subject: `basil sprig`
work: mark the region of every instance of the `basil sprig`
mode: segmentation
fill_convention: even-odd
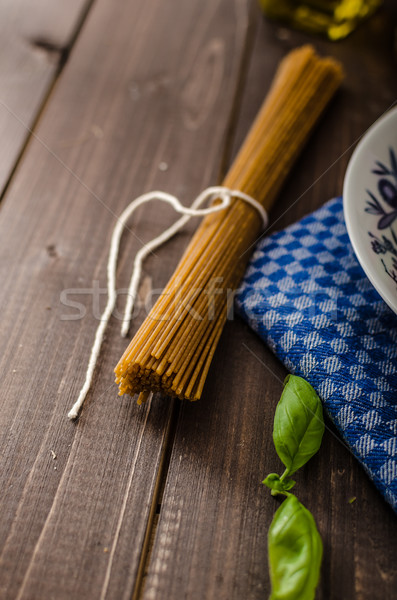
[[[270,600],[313,600],[319,579],[322,554],[322,542],[313,517],[309,511],[301,504],[295,495],[288,491],[297,483],[289,477],[305,464],[319,449],[324,431],[324,422],[321,401],[310,384],[301,377],[290,375],[286,378],[284,390],[275,411],[273,437],[277,453],[286,468],[281,476],[274,473],[267,476],[263,483],[271,489],[272,495],[282,494],[288,497],[276,512],[269,530],[268,539],[269,564],[272,589]]]
[[[301,377],[289,375],[284,382],[285,386],[279,402],[276,408],[274,420],[273,439],[277,453],[286,468],[283,474],[277,480],[274,473],[268,476],[263,483],[272,489],[273,495],[291,489],[295,482],[288,477],[303,466],[319,449],[324,431],[324,424],[321,401],[312,386]]]

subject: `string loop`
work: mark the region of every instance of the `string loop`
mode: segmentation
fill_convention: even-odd
[[[107,267],[107,289],[108,301],[97,329],[88,364],[84,384],[75,403],[67,415],[71,419],[77,418],[91,385],[94,372],[99,355],[106,328],[115,306],[117,297],[116,284],[116,273],[119,248],[122,235],[127,222],[138,207],[153,200],[160,200],[171,205],[175,211],[183,216],[158,236],[144,245],[138,252],[134,260],[133,271],[129,286],[125,310],[121,328],[121,335],[126,338],[130,325],[131,317],[138,291],[142,270],[143,262],[147,256],[171,238],[193,217],[201,217],[221,211],[229,207],[233,198],[239,198],[254,207],[261,218],[264,230],[268,223],[267,213],[261,204],[247,194],[221,186],[212,186],[200,193],[189,208],[182,205],[177,197],[162,191],[155,191],[143,194],[135,199],[127,206],[118,219],[113,231]],[[212,201],[219,198],[218,203],[205,208],[199,208],[207,201]]]

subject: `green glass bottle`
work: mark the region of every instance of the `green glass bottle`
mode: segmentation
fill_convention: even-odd
[[[268,17],[286,22],[291,26],[311,32],[323,34],[333,41],[346,37],[357,25],[361,20],[370,16],[381,4],[383,0],[258,0],[264,12]]]

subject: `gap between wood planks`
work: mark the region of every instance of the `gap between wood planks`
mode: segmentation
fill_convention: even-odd
[[[257,30],[258,30],[260,16],[257,5],[257,0],[253,0],[250,5],[245,41],[241,57],[237,78],[237,83],[232,104],[229,120],[225,135],[224,146],[220,162],[217,181],[217,185],[221,184],[231,164],[233,148],[233,144],[242,102],[246,79],[248,74],[248,68],[254,48]]]
[[[145,585],[160,516],[163,496],[167,479],[170,461],[175,439],[180,410],[180,401],[176,399],[171,399],[172,404],[171,415],[167,428],[158,471],[148,520],[142,550],[135,586],[132,596],[132,600],[141,600],[143,596]],[[250,6],[250,11],[248,17],[248,23],[244,46],[239,67],[236,86],[230,115],[226,129],[224,143],[217,180],[217,184],[221,184],[231,163],[234,139],[249,65],[254,47],[255,37],[258,25],[258,9],[253,1]]]
[[[34,134],[36,128],[41,117],[45,110],[57,82],[68,60],[70,54],[80,34],[95,0],[88,0],[81,12],[80,18],[77,22],[74,30],[67,45],[63,47],[56,46],[50,41],[42,37],[30,39],[29,42],[33,47],[39,48],[52,55],[59,55],[57,68],[46,92],[30,127],[22,123],[25,127],[28,133],[17,156],[9,176],[4,185],[2,192],[0,192],[0,207],[2,201],[6,194],[27,147]]]
[[[166,432],[158,471],[148,520],[135,585],[132,597],[132,600],[140,600],[143,593],[147,571],[149,566],[157,528],[158,521],[160,517],[162,499],[166,483],[170,460],[174,442],[180,409],[180,401],[174,398],[169,400],[172,402],[171,415]]]

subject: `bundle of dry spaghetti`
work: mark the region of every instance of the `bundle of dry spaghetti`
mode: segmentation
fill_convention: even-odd
[[[239,198],[235,199],[229,208],[206,217],[199,227],[168,284],[122,356],[115,370],[119,393],[139,394],[138,403],[146,400],[150,392],[158,391],[167,395],[194,400],[200,398],[209,368],[226,319],[230,291],[237,288],[250,254],[249,250],[260,232],[261,224],[257,210]],[[259,201],[266,210],[270,209],[281,186],[307,138],[310,131],[343,78],[341,66],[332,59],[318,57],[311,46],[304,46],[289,53],[281,63],[267,97],[243,145],[223,183],[225,187],[241,191]]]

